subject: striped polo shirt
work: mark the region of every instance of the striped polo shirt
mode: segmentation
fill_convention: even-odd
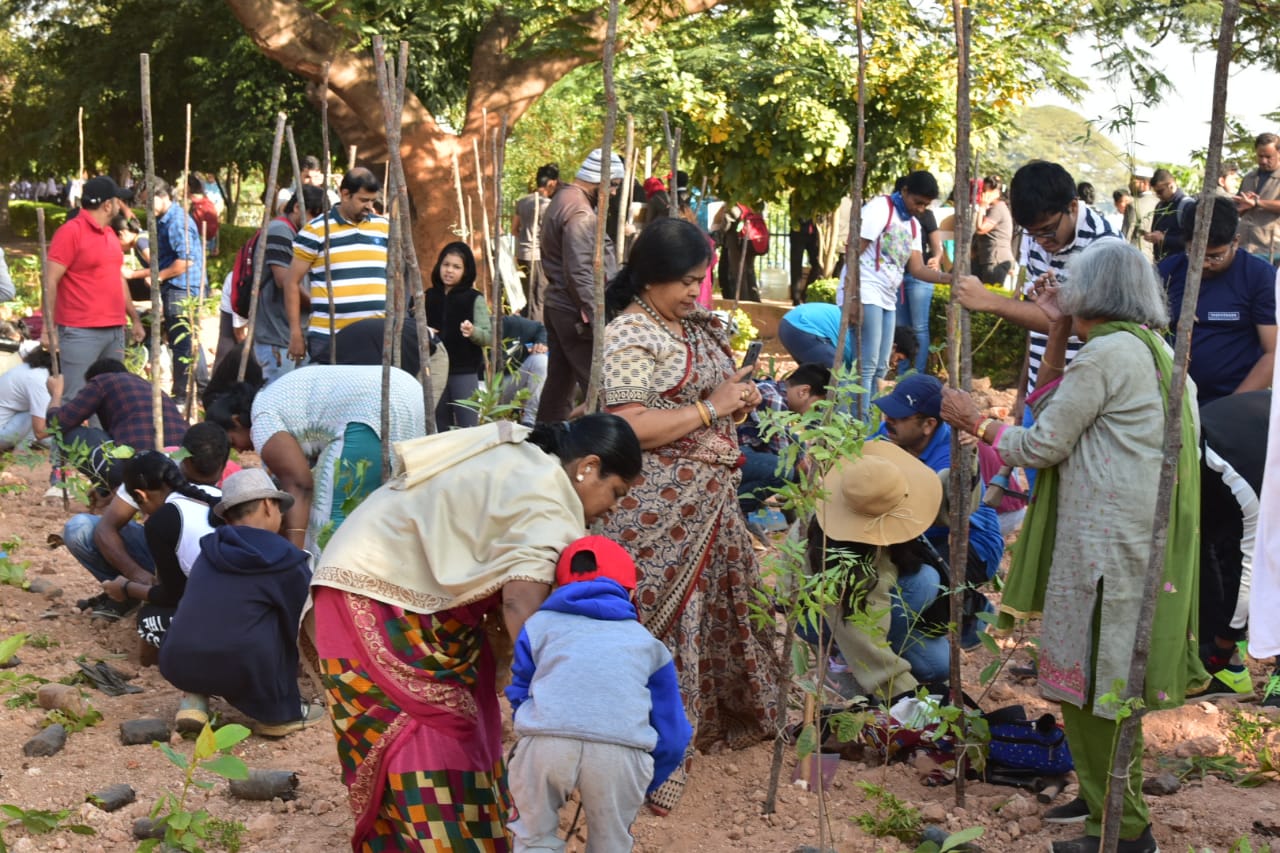
[[[329,212],[312,220],[296,234],[293,244],[293,257],[310,263],[309,280],[312,304],[308,333],[329,336],[329,304],[325,278],[324,221],[328,217],[330,267],[334,298],[334,327],[336,332],[363,319],[385,316],[386,304],[389,221],[383,216],[373,215],[358,223],[347,222],[335,204]]]
[[[1119,236],[1105,219],[1082,201],[1079,206],[1076,237],[1072,243],[1053,254],[1049,254],[1035,241],[1024,233],[1022,238],[1021,263],[1027,270],[1026,282],[1028,286],[1044,273],[1052,269],[1059,282],[1067,281],[1066,267],[1069,260],[1097,240],[1102,238]],[[1032,330],[1028,333],[1030,354],[1027,390],[1028,395],[1036,389],[1039,368],[1049,339],[1047,334]],[[1069,338],[1065,362],[1069,363],[1084,343],[1073,335]]]

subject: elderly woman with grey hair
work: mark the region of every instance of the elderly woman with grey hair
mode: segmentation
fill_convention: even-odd
[[[1077,799],[1044,814],[1051,823],[1085,819],[1086,836],[1052,843],[1055,853],[1096,852],[1119,709],[1113,685],[1127,680],[1151,549],[1165,420],[1173,371],[1171,352],[1156,330],[1168,326],[1166,305],[1153,269],[1139,251],[1120,240],[1098,241],[1072,260],[1066,281],[1040,280],[1032,297],[1050,321],[1050,335],[1036,392],[1027,399],[1037,415],[1034,426],[1019,429],[982,416],[967,393],[946,391],[941,414],[954,428],[970,431],[993,446],[1007,464],[1041,469],[1003,597],[1000,627],[1010,628],[1014,620],[1043,615],[1039,662],[1039,683],[1045,695],[1059,701],[1081,788]],[[1189,381],[1182,401],[1182,444],[1168,533],[1168,547],[1151,636],[1151,653],[1141,694],[1148,708],[1173,708],[1209,680],[1197,654],[1199,468],[1195,392]],[[1124,793],[1120,851],[1157,851],[1142,791],[1141,734]],[[1069,335],[1086,341],[1068,367],[1062,367]]]

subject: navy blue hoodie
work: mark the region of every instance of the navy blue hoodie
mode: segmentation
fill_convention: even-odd
[[[554,590],[538,611],[526,621],[515,646],[512,683],[504,690],[514,710],[514,729],[518,736],[548,735],[629,746],[651,752],[655,766],[650,791],[660,785],[681,762],[693,731],[683,710],[675,668],[669,650],[640,624],[625,588],[608,578],[571,582]]]
[[[311,577],[307,554],[277,534],[251,527],[227,525],[201,539],[201,553],[193,566],[185,591],[160,648],[159,664],[162,675],[174,686],[186,692],[220,696],[243,713],[260,722],[277,723],[299,719],[302,701],[297,687],[298,663],[297,633]]]

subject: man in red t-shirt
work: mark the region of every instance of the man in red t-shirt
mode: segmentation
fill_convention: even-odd
[[[220,223],[217,206],[207,197],[203,180],[193,172],[188,176],[187,183],[190,215],[196,224],[197,232],[203,234],[205,240],[207,254],[212,257],[218,255],[218,235]]]
[[[45,272],[46,303],[53,306],[53,321],[57,326],[60,361],[68,398],[73,397],[84,385],[84,373],[91,364],[102,358],[124,359],[124,325],[129,321],[134,341],[142,341],[145,331],[131,301],[123,274],[123,252],[118,238],[109,223],[118,210],[128,211],[122,202],[132,199],[132,193],[120,189],[109,177],[96,177],[86,182],[82,192],[80,213],[57,229],[50,244]],[[40,340],[49,346],[49,321],[46,317]]]

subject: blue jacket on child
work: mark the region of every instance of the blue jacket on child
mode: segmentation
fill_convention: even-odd
[[[692,735],[681,700],[675,667],[668,649],[637,621],[636,611],[623,586],[608,577],[568,583],[554,590],[540,609],[527,620],[515,644],[512,683],[504,690],[513,708],[516,736],[547,735],[628,746],[651,752],[655,765],[650,791],[658,787],[679,766]]]

